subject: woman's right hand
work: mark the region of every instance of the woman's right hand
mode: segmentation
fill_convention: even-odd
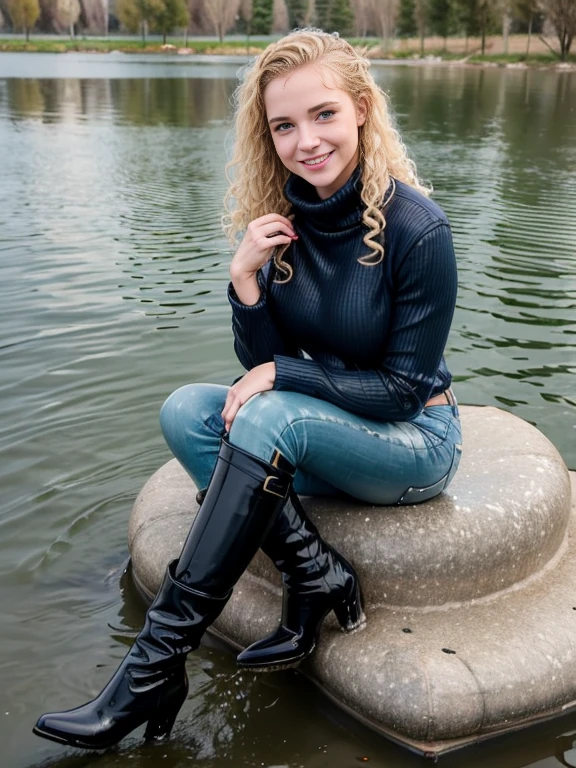
[[[250,222],[243,239],[230,265],[230,276],[239,300],[246,304],[255,304],[259,300],[260,292],[256,278],[257,271],[270,260],[275,247],[290,244],[297,236],[291,222],[287,217],[272,213],[260,217]]]

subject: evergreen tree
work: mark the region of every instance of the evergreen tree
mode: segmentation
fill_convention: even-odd
[[[475,0],[456,0],[455,7],[455,22],[457,30],[462,33],[467,37],[474,36],[480,33],[477,4]]]
[[[330,17],[329,21],[330,31],[337,31],[340,35],[345,36],[351,33],[353,27],[354,15],[350,4],[350,0],[332,0],[330,11]]]
[[[259,35],[269,35],[271,31],[273,19],[273,0],[253,0],[252,29],[252,34]]]
[[[429,16],[428,14],[430,28],[433,33],[444,38],[446,48],[446,39],[454,30],[454,6],[452,0],[430,0],[429,5]]]
[[[429,21],[428,17],[429,11],[429,0],[415,0],[414,17],[417,29],[417,32],[420,39],[420,55],[424,56],[424,43]]]
[[[291,29],[302,27],[305,25],[309,4],[309,0],[286,0],[289,17],[289,25]]]
[[[401,0],[399,11],[397,26],[398,35],[402,37],[409,37],[417,35],[417,27],[415,15],[416,5],[415,0]]]
[[[330,28],[330,22],[331,0],[315,0],[315,13],[317,26],[326,31],[332,31]]]

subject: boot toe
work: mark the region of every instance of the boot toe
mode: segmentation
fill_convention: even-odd
[[[238,655],[237,662],[239,667],[265,670],[286,668],[297,664],[313,651],[314,645],[303,647],[301,635],[281,626],[277,631],[267,637],[252,644]]]
[[[32,731],[37,735],[59,743],[75,747],[88,748],[95,748],[91,742],[91,738],[96,734],[87,732],[86,724],[78,722],[72,714],[73,710],[69,712],[53,713],[44,714],[40,717]]]

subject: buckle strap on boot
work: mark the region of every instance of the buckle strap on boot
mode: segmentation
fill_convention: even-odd
[[[281,454],[279,450],[275,450],[269,465],[262,460],[262,464],[268,471],[271,467],[279,469],[278,475],[274,474],[270,474],[265,478],[263,486],[263,491],[282,498],[286,497],[287,487],[287,480],[290,482],[295,472],[295,467]],[[206,495],[208,488],[198,490],[196,497],[196,502],[200,505],[202,504]],[[240,449],[235,448],[235,451],[240,451]]]

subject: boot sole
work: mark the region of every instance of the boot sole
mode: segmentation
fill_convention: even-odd
[[[242,670],[250,671],[256,673],[263,673],[279,671],[298,667],[301,663],[313,653],[316,647],[316,643],[306,654],[293,659],[270,665],[265,663],[250,665],[252,664],[237,663],[237,667]]]
[[[96,746],[74,739],[61,737],[46,731],[44,731],[34,726],[32,732],[36,735],[59,744],[87,750],[93,750],[102,751],[108,749],[117,745],[117,742],[113,742],[109,744],[101,746]]]

